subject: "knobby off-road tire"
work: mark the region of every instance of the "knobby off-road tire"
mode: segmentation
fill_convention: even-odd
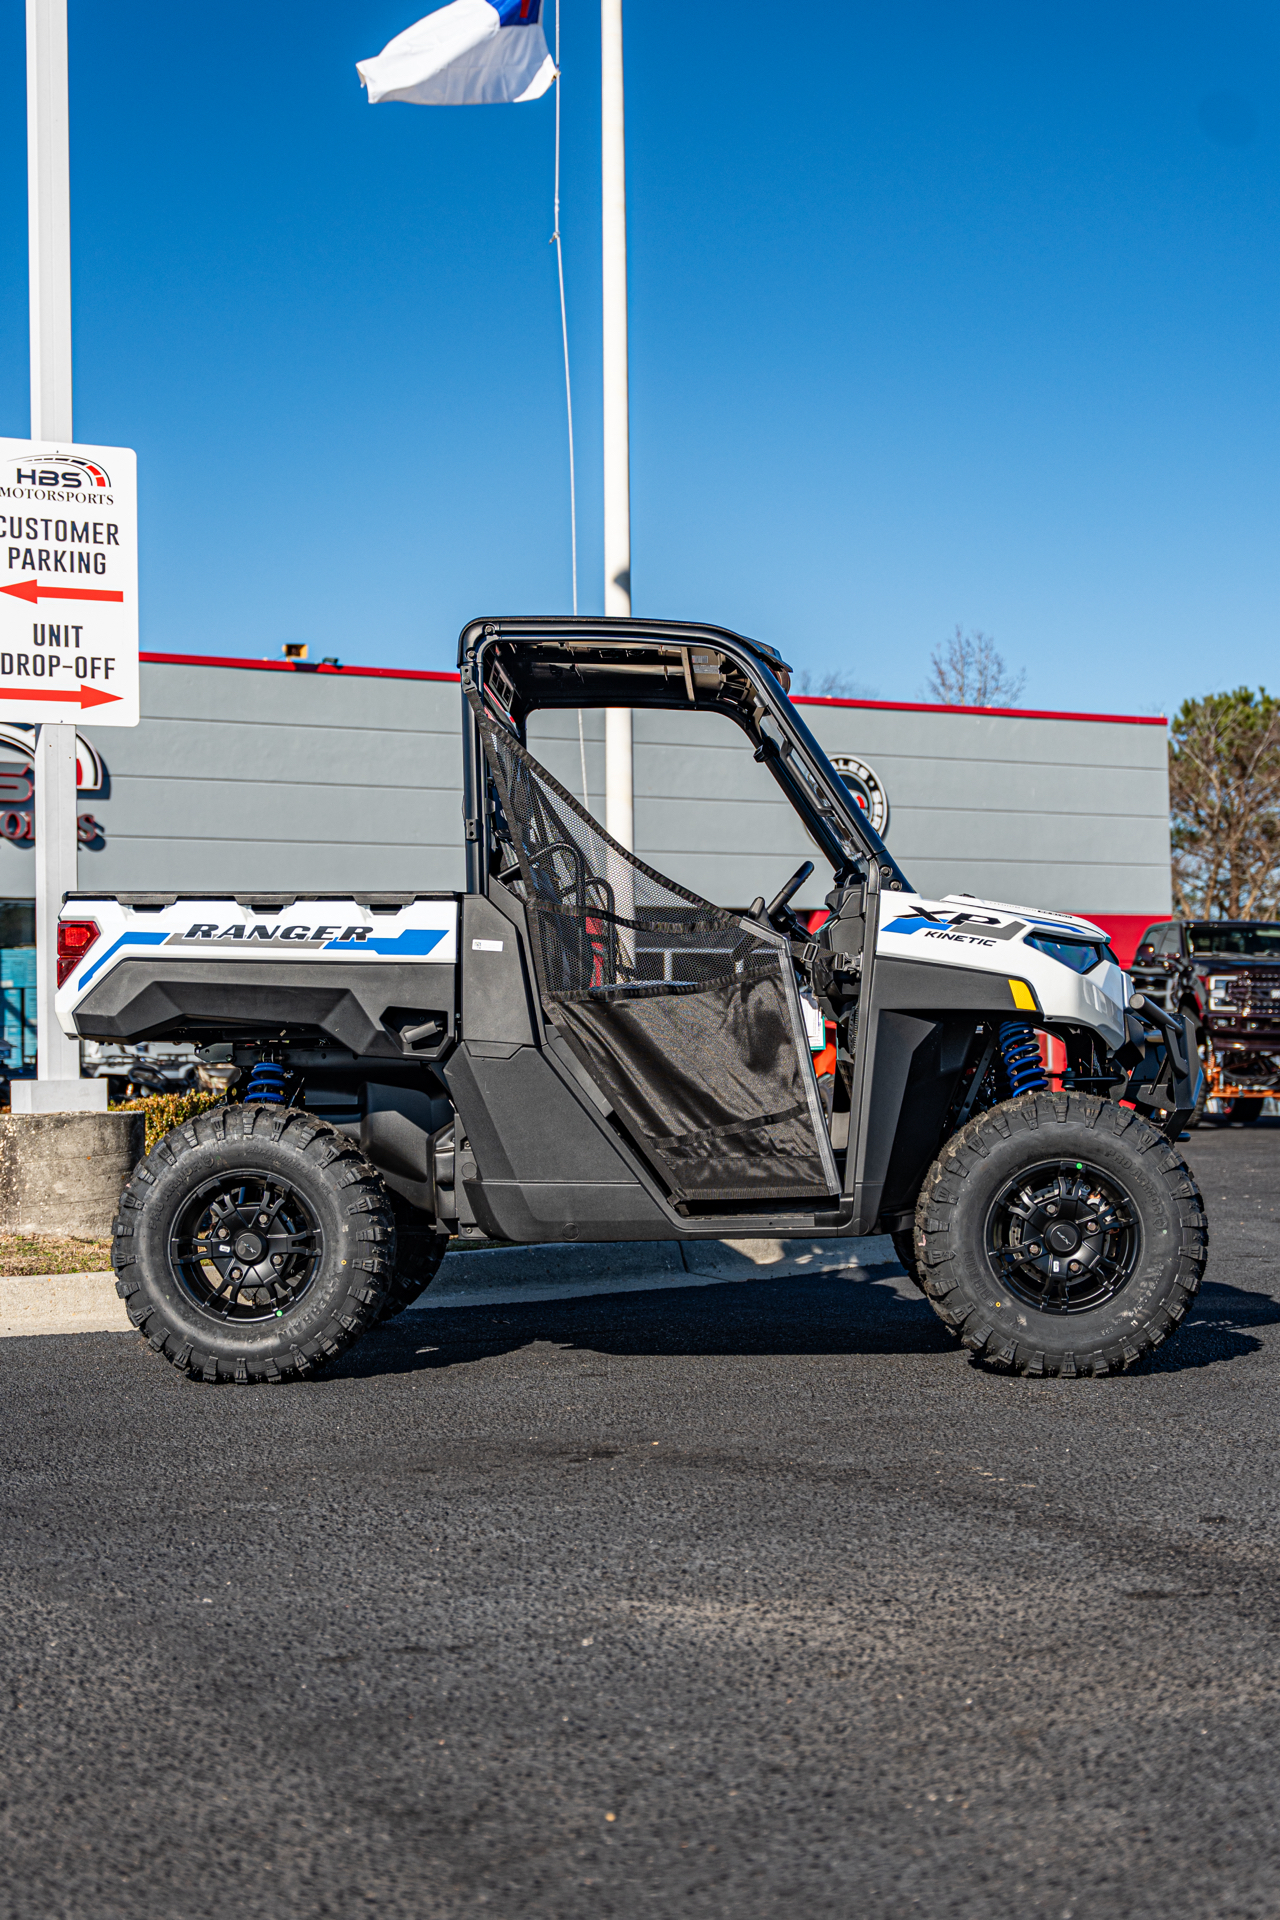
[[[891,1237],[895,1252],[909,1279],[920,1291],[925,1292],[925,1287],[915,1243],[914,1229],[901,1229],[892,1233]]]
[[[413,1303],[434,1279],[448,1247],[448,1234],[440,1232],[430,1217],[392,1191],[389,1198],[394,1211],[396,1227],[396,1246],[395,1269],[388,1291],[377,1316],[377,1323],[382,1324],[398,1315]]]
[[[330,1363],[375,1323],[393,1280],[395,1219],[384,1183],[347,1137],[302,1111],[254,1104],[220,1107],[173,1130],[148,1153],[124,1188],[115,1224],[113,1263],[130,1318],[152,1347],[189,1376],[249,1383],[309,1375]]]
[[[1162,1342],[1179,1326],[1201,1282],[1207,1252],[1207,1221],[1191,1171],[1161,1133],[1132,1111],[1086,1093],[1029,1093],[983,1112],[951,1139],[927,1175],[916,1211],[915,1239],[927,1297],[945,1323],[976,1356],[1028,1375],[1101,1375],[1125,1370]],[[1079,1236],[1075,1272],[1069,1254],[1072,1235]]]

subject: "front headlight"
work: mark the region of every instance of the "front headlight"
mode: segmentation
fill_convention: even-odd
[[[1030,932],[1024,935],[1023,943],[1052,958],[1079,975],[1087,974],[1097,967],[1108,957],[1104,946],[1076,937],[1056,937],[1050,933]]]

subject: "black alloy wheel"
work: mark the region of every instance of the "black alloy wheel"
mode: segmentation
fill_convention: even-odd
[[[394,1215],[383,1180],[347,1136],[303,1111],[260,1102],[214,1108],[174,1129],[143,1158],[124,1188],[115,1224],[113,1264],[130,1319],[152,1348],[189,1377],[250,1383],[303,1378],[330,1364],[377,1322],[393,1283],[397,1251]]]
[[[169,1238],[169,1259],[175,1278],[196,1306],[231,1323],[254,1323],[280,1318],[304,1297],[320,1269],[326,1249],[323,1228],[304,1195],[287,1179],[266,1177],[258,1170],[238,1169],[207,1180],[191,1194],[177,1214]]]
[[[1166,1340],[1182,1322],[1201,1282],[1207,1254],[1207,1220],[1193,1175],[1165,1136],[1134,1110],[1077,1090],[1026,1093],[981,1112],[947,1141],[923,1182],[915,1216],[914,1247],[923,1290],[940,1319],[972,1353],[997,1366],[1033,1376],[1103,1375],[1126,1370]]]
[[[1141,1252],[1141,1232],[1134,1200],[1122,1182],[1085,1162],[1060,1160],[1034,1165],[1007,1181],[991,1205],[986,1224],[986,1247],[993,1271],[1010,1293],[1043,1313],[1064,1314],[1086,1312],[1114,1298],[1127,1285],[1137,1267]]]

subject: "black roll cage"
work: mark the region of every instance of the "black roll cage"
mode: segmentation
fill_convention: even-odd
[[[523,746],[529,716],[537,710],[624,707],[724,713],[752,742],[756,759],[766,765],[831,869],[837,886],[855,877],[858,859],[877,865],[883,887],[911,892],[910,884],[788,697],[791,670],[773,648],[716,627],[661,621],[584,616],[534,616],[472,621],[459,640],[464,739],[463,794],[468,893],[485,893],[488,881],[488,844],[483,812],[487,786],[481,738],[467,694],[473,692],[510,725]]]

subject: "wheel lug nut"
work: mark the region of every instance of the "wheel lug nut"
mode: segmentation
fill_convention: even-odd
[[[1071,1261],[1069,1264],[1069,1271],[1073,1273],[1078,1273],[1081,1269],[1081,1263],[1077,1261]]]
[[[1041,1251],[1040,1243],[1032,1242],[1027,1249],[1030,1256],[1035,1257],[1039,1255]]]
[[[273,1264],[278,1267],[283,1264],[283,1256],[280,1254],[276,1254],[272,1256]]]
[[[231,1277],[237,1280],[242,1277],[242,1270],[236,1266],[231,1272]]]

